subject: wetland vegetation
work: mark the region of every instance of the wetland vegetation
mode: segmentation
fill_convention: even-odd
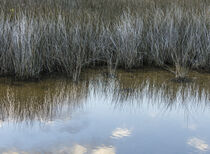
[[[109,74],[114,74],[117,68],[128,70],[136,68],[141,68],[145,66],[154,66],[166,69],[175,74],[174,76],[181,80],[186,77],[191,69],[210,71],[210,0],[8,0],[0,0],[0,76],[13,76],[18,79],[29,79],[40,78],[41,74],[62,73],[69,77],[75,81],[79,79],[82,70],[89,68],[102,67],[106,66]]]
[[[130,153],[169,154],[186,153],[184,154],[210,153],[210,41],[210,0],[204,0],[0,0],[0,148],[0,153],[25,153],[36,154],[40,153],[101,154],[126,154]]]

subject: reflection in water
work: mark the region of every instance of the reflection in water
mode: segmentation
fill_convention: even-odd
[[[188,125],[188,128],[193,131],[194,131],[198,128],[197,127],[195,124],[192,124]]]
[[[192,138],[190,138],[187,143],[189,143],[187,144],[201,151],[207,151],[209,149],[209,145],[205,143],[206,142],[201,139],[194,137]]]
[[[77,145],[75,145],[72,147],[64,147],[61,149],[55,152],[60,153],[68,153],[66,152],[73,154],[83,154],[87,153],[87,148],[84,147],[84,146],[76,144]]]
[[[63,147],[62,149],[55,151],[57,152],[53,151],[56,153],[63,153],[78,154],[88,154],[86,153],[91,154],[115,154],[115,148],[111,146],[99,146],[92,149],[89,147],[87,147],[80,145],[77,144],[72,147]]]
[[[97,147],[97,148],[93,150],[92,154],[115,154],[115,148],[111,146],[109,147],[104,147],[106,146],[102,147]]]
[[[128,136],[132,135],[131,134],[131,130],[124,128],[126,129],[120,128],[115,129],[112,133],[111,139],[112,138],[117,138],[115,139],[119,138],[122,138]]]
[[[53,119],[58,118],[63,118],[58,116],[60,115],[65,116],[65,112],[67,114],[76,107],[82,106],[83,101],[81,100],[85,99],[87,92],[86,83],[76,85],[71,83],[69,84],[65,81],[57,81],[55,82],[50,80],[45,82],[37,83],[30,83],[20,87],[13,86],[7,85],[1,86],[0,97],[0,119],[3,121],[21,122],[20,121],[26,122],[30,122],[33,120],[38,120],[41,122],[45,122],[50,123]]]
[[[101,146],[100,148],[100,146],[93,149],[92,149],[89,147],[85,147],[81,145],[75,144],[77,145],[75,145],[71,147],[70,146],[68,147],[62,147],[59,149],[55,149],[49,153],[56,153],[55,154],[59,153],[64,154],[116,154],[115,152],[115,148],[111,146]],[[16,149],[14,148],[15,149],[11,149],[4,152],[1,154],[23,154],[38,153],[34,151],[35,152],[30,151],[30,152],[25,151]],[[50,152],[46,152],[48,153]]]
[[[36,83],[31,82],[25,83],[10,83],[8,79],[0,78],[0,136],[7,139],[0,139],[0,153],[53,153],[90,154],[107,154],[148,153],[194,153],[193,149],[203,152],[209,152],[210,137],[207,133],[210,127],[206,124],[210,122],[209,112],[210,106],[210,76],[192,72],[190,75],[195,77],[193,83],[179,84],[171,82],[172,75],[163,71],[146,69],[135,73],[117,72],[117,78],[113,79],[105,78],[101,72],[92,70],[86,73],[83,73],[82,80],[76,84],[66,79],[56,78],[46,79]],[[205,136],[205,141],[200,139]]]
[[[210,87],[208,84],[204,85],[199,82],[196,82],[188,84],[176,84],[168,81],[170,78],[166,72],[159,72],[162,73],[155,76],[153,72],[133,74],[118,72],[118,79],[109,79],[103,78],[99,73],[93,72],[97,75],[86,74],[87,79],[76,84],[64,79],[59,79],[55,80],[51,79],[36,83],[26,83],[21,86],[16,86],[5,84],[1,85],[0,92],[0,120],[3,121],[9,120],[13,121],[25,121],[36,120],[49,122],[57,117],[61,114],[67,113],[67,114],[76,108],[82,108],[85,102],[88,97],[96,97],[93,95],[102,95],[102,97],[106,96],[106,99],[110,99],[114,108],[123,109],[123,107],[130,107],[134,109],[140,109],[142,104],[146,104],[154,108],[158,108],[165,112],[168,111],[177,109],[182,109],[188,112],[193,109],[209,109],[209,104],[210,96],[209,98]],[[208,81],[207,79],[201,79]]]

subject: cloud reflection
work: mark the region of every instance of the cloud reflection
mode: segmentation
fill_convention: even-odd
[[[87,146],[76,144],[72,147],[71,146],[69,147],[65,147],[65,146],[61,148],[55,152],[55,149],[54,151],[55,153],[64,154],[62,153],[77,154],[113,154],[117,153],[115,151],[115,147],[111,146],[112,145],[108,146],[105,146],[105,145],[93,147],[90,145],[85,145]]]
[[[112,134],[111,138],[116,138],[114,139],[122,138],[128,136],[132,135],[131,134],[131,130],[130,130],[126,128],[125,129],[121,128],[116,128],[112,133]]]
[[[115,153],[115,148],[112,146],[106,147],[108,146],[101,146],[103,147],[98,147],[92,151],[92,154],[115,154],[116,152]]]
[[[20,150],[14,148],[15,149],[13,149],[6,151],[3,152],[1,151],[0,150],[1,154],[30,154],[28,152]]]
[[[188,138],[187,144],[201,151],[205,151],[209,150],[209,146],[204,140],[194,137],[189,139]]]
[[[53,149],[50,151],[42,151],[41,153],[61,154],[116,154],[116,152],[115,147],[111,146],[105,146],[105,145],[94,147],[94,148],[89,145],[84,146],[79,144],[76,144],[72,146],[63,146],[57,149],[58,148]],[[21,150],[19,149],[13,148],[15,149],[4,150],[6,151],[1,151],[1,149],[0,148],[0,153],[5,154],[36,154],[41,152],[36,151],[30,150],[30,152]]]
[[[64,153],[79,154],[86,154],[87,150],[87,148],[81,145],[77,144],[72,147],[64,147],[55,153]]]

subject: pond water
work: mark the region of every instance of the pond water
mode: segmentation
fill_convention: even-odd
[[[103,71],[90,70],[82,73],[81,81],[76,84],[62,77],[54,77],[46,78],[38,82],[13,82],[5,78],[0,78],[0,153],[43,153],[90,154],[179,154],[210,153],[210,74],[200,74],[192,71],[190,74],[194,81],[190,83],[176,83],[169,81],[174,76],[166,71],[148,68],[131,72],[117,71],[117,78],[106,78]]]

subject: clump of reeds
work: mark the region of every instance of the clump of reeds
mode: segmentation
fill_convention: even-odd
[[[210,70],[210,2],[203,0],[201,1],[193,0],[176,1],[158,0],[160,1],[136,0],[131,1],[125,0],[108,0],[108,2],[104,0],[49,0],[45,1],[39,0],[21,0],[18,4],[16,0],[7,1],[5,0],[0,0],[0,75],[12,75],[19,79],[39,78],[40,74],[57,72],[64,73],[76,81],[79,77],[82,69],[88,67],[106,65],[111,75],[118,68],[129,69],[141,67],[147,65],[152,65],[162,67],[174,66],[175,70],[175,77],[185,78],[190,68]]]

